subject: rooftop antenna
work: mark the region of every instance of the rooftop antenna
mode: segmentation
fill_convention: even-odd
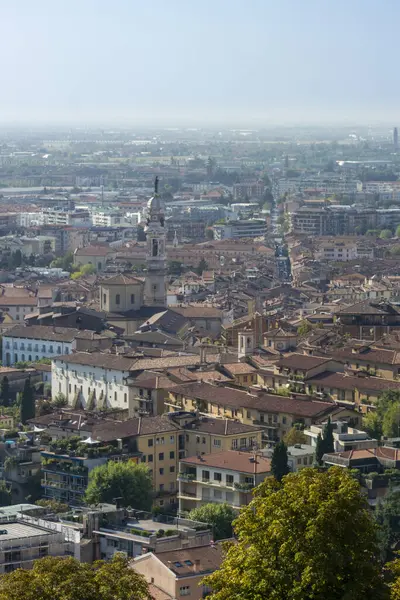
[[[158,196],[158,188],[159,180],[158,176],[155,177],[154,188],[154,195],[157,196]]]

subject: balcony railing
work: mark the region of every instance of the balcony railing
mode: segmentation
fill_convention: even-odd
[[[196,479],[196,475],[191,473],[187,473],[181,472],[182,473],[178,473],[178,480],[185,481],[193,481]]]
[[[253,483],[247,483],[245,482],[241,483],[235,482],[234,485],[235,489],[239,491],[247,492],[252,490],[253,488],[254,490],[255,484]]]

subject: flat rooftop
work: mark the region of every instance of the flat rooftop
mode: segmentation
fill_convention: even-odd
[[[33,525],[29,525],[16,521],[14,522],[1,524],[0,530],[8,532],[0,535],[0,543],[6,541],[11,541],[11,540],[54,535],[55,532],[51,530],[47,530]]]

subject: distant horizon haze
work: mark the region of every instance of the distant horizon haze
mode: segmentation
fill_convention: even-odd
[[[400,123],[399,95],[400,84],[396,75],[393,48],[400,19],[400,3],[389,0],[300,0],[204,0],[200,3],[181,0],[115,0],[111,3],[104,0],[36,0],[16,0],[12,3],[0,0],[1,27],[0,46],[2,61],[0,105],[0,124],[12,126],[33,124],[99,126],[221,126],[256,129],[265,126],[337,124],[350,125],[358,123],[386,125]]]

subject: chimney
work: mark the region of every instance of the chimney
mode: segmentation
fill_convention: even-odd
[[[194,569],[197,573],[200,569],[200,559],[195,559],[194,564]]]

